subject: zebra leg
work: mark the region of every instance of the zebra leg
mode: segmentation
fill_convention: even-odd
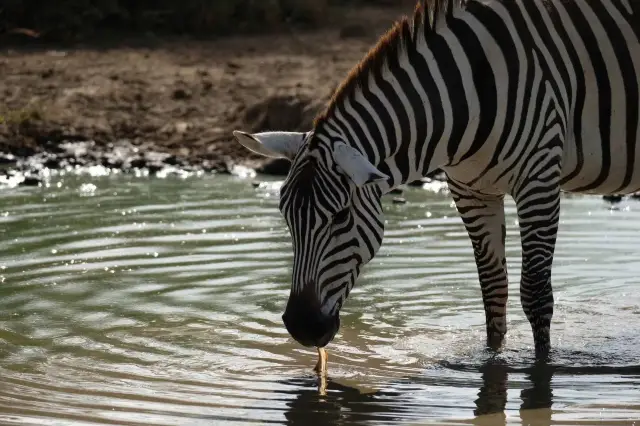
[[[520,289],[522,306],[532,328],[537,358],[546,358],[550,349],[550,326],[553,314],[554,302],[551,281],[551,271],[559,220],[560,206],[560,190],[557,183],[540,180],[528,182],[514,197],[516,203],[521,236],[522,252],[522,268]]]
[[[482,294],[486,320],[487,340],[488,346],[497,350],[502,344],[506,331],[506,305],[508,297],[508,282],[505,252],[505,237],[506,233],[504,207],[504,197],[481,195],[458,185],[449,178],[449,187],[459,213],[472,243]]]

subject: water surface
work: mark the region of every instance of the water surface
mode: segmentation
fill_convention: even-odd
[[[508,263],[511,281],[508,314],[509,335],[502,354],[491,354],[484,347],[484,316],[470,242],[448,194],[413,187],[405,194],[408,204],[394,204],[386,197],[387,236],[377,257],[369,264],[343,310],[341,331],[329,348],[329,378],[326,396],[320,396],[312,370],[317,354],[291,341],[280,319],[286,302],[292,254],[287,229],[277,210],[279,184],[254,189],[249,180],[226,176],[154,179],[117,176],[91,178],[66,176],[52,178],[50,187],[0,189],[0,423],[5,424],[301,424],[442,424],[629,425],[640,417],[640,202],[626,201],[612,208],[599,197],[564,196],[554,272],[556,308],[552,329],[553,354],[549,365],[534,365],[531,332],[519,302],[520,249],[513,202],[507,201]]]

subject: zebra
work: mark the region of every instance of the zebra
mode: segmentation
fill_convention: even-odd
[[[279,208],[292,238],[293,257],[291,289],[282,318],[288,332],[300,345],[323,347],[333,340],[340,326],[339,313],[364,266],[376,255],[383,241],[384,223],[381,197],[393,189],[441,168],[473,249],[486,320],[486,345],[497,350],[505,343],[508,290],[504,199],[508,194],[515,202],[522,252],[520,286],[521,304],[532,330],[536,359],[550,356],[550,331],[554,308],[551,272],[559,224],[561,192],[592,194],[627,194],[640,190],[639,107],[640,54],[638,4],[635,0],[419,0],[412,15],[401,17],[348,74],[308,131],[278,129],[254,133],[234,129],[233,138],[247,149],[267,157],[289,159],[290,169],[280,188]]]

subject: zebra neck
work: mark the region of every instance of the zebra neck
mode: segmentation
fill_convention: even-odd
[[[442,76],[433,76],[430,68],[436,65],[427,66],[425,53],[417,50],[409,54],[404,54],[395,60],[389,61],[389,66],[379,72],[373,72],[368,84],[360,86],[349,96],[344,98],[335,106],[323,127],[330,135],[328,139],[337,138],[357,149],[373,164],[391,178],[382,187],[383,194],[398,186],[414,181],[447,164],[449,160],[446,136],[453,131],[445,128],[452,122],[453,110],[450,102],[444,103],[440,95],[444,81]],[[456,124],[464,128],[464,124],[456,119]]]
[[[364,154],[369,161],[390,177],[383,191],[388,191],[398,186],[418,179],[437,169],[462,163],[471,153],[478,151],[476,134],[479,129],[491,129],[491,117],[484,117],[484,127],[481,122],[479,93],[495,92],[496,84],[491,64],[487,59],[483,49],[498,49],[492,38],[474,34],[475,9],[483,11],[488,5],[460,0],[442,0],[442,8],[416,13],[412,27],[406,20],[396,25],[352,72],[336,93],[320,123],[333,138],[340,138]],[[431,3],[426,3],[426,9],[434,7]],[[474,81],[474,75],[484,77]]]

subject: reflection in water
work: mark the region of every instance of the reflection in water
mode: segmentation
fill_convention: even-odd
[[[365,424],[373,421],[398,422],[411,417],[411,409],[417,405],[410,400],[420,385],[433,386],[434,377],[417,376],[390,383],[382,390],[366,393],[361,392],[357,387],[338,383],[330,378],[326,378],[326,383],[320,378],[292,379],[283,383],[299,387],[294,398],[289,402],[285,416],[289,425]],[[475,369],[480,374],[482,381],[475,404],[473,424],[482,425],[506,425],[505,409],[507,401],[508,379],[509,372],[524,373],[527,382],[521,393],[520,415],[523,424],[550,425],[552,398],[551,381],[554,371],[554,366],[544,363],[536,363],[531,366],[518,369],[509,366],[505,360],[490,358],[478,367],[467,367],[448,365],[453,370],[460,369],[470,372]],[[428,417],[430,413],[420,412],[418,418]],[[439,376],[444,381],[445,374]],[[319,390],[326,390],[325,395]],[[392,390],[398,388],[403,390]]]
[[[476,407],[474,411],[474,415],[479,416],[497,413],[502,413],[502,423],[506,420],[504,413],[507,400],[507,384],[508,374],[504,360],[498,359],[494,361],[490,359],[479,368],[483,383],[478,393],[478,397],[475,401]]]
[[[325,384],[318,378],[300,378],[287,380],[282,383],[298,388],[287,405],[285,415],[288,425],[367,424],[377,421],[393,423],[409,419],[422,420],[429,418],[430,414],[424,407],[436,404],[411,400],[420,389],[434,386],[434,381],[445,381],[446,374],[441,371],[437,377],[416,376],[388,383],[383,390],[363,393],[357,386],[340,383],[328,377]],[[537,362],[527,366],[512,367],[503,359],[491,357],[479,366],[449,364],[445,362],[439,363],[451,373],[457,370],[469,373],[479,373],[481,382],[473,412],[475,416],[469,423],[476,425],[507,425],[506,408],[510,374],[525,377],[524,386],[520,393],[519,414],[522,425],[548,426],[552,424],[552,406],[553,402],[552,379],[555,374],[570,376],[607,374],[636,375],[640,374],[640,366],[608,366],[570,367],[541,362]],[[318,393],[321,388],[326,390],[325,394]],[[511,388],[517,386],[512,379]]]
[[[538,424],[551,424],[551,410],[541,410],[530,412],[531,409],[549,409],[552,404],[553,393],[551,386],[551,381],[553,374],[553,367],[545,362],[538,362],[519,371],[524,373],[526,382],[525,387],[520,394],[521,399],[520,414],[524,424],[528,424],[533,420]],[[501,413],[501,424],[506,424],[506,417],[504,413],[507,401],[508,378],[509,368],[506,362],[502,359],[488,360],[480,369],[483,384],[479,391],[474,414],[478,416],[490,414]],[[528,419],[532,413],[535,419]],[[493,416],[492,421],[497,422],[497,418]]]
[[[437,406],[432,402],[413,400],[416,393],[426,387],[434,386],[434,381],[445,380],[446,375],[441,371],[438,377],[416,376],[388,383],[384,389],[372,392],[363,392],[356,386],[341,383],[329,377],[324,384],[319,378],[298,378],[282,381],[286,386],[296,388],[285,412],[286,423],[290,425],[366,424],[378,421],[393,423],[413,418],[417,421],[428,419],[430,415],[425,406]],[[470,424],[498,426],[507,424],[506,408],[509,385],[509,374],[521,375],[525,378],[524,387],[520,392],[519,415],[522,425],[548,426],[552,424],[553,393],[551,384],[554,374],[571,375],[617,374],[624,375],[639,375],[640,366],[626,366],[620,367],[604,366],[578,367],[556,366],[543,361],[522,367],[512,367],[504,359],[490,358],[479,366],[458,365],[441,362],[451,372],[459,370],[469,373],[480,373],[481,383],[475,402],[474,417]],[[318,392],[321,388],[326,389],[325,395]]]
[[[522,390],[521,394],[522,404],[520,410],[520,414],[523,424],[540,425],[551,425],[551,409],[553,395],[551,383],[554,370],[552,366],[545,363],[537,363],[525,372],[525,377],[532,385]]]
[[[371,393],[363,393],[358,388],[339,383],[330,378],[326,379],[326,395],[321,395],[318,391],[318,379],[314,378],[307,379],[291,379],[283,383],[300,387],[293,399],[288,402],[285,416],[287,425],[306,425],[364,424],[376,420],[396,421],[404,416],[396,416],[404,411],[397,402],[402,398],[397,392],[379,391]]]
[[[523,424],[551,425],[551,408],[553,396],[551,385],[553,373],[553,367],[545,362],[539,362],[520,370],[525,376],[525,387],[520,394],[521,401],[520,414]],[[506,416],[504,411],[507,403],[507,397],[509,365],[503,359],[489,360],[479,368],[483,384],[479,391],[474,414],[478,416],[500,413],[500,422],[497,416],[490,417],[493,425],[506,424]],[[480,416],[474,424],[486,424]]]

